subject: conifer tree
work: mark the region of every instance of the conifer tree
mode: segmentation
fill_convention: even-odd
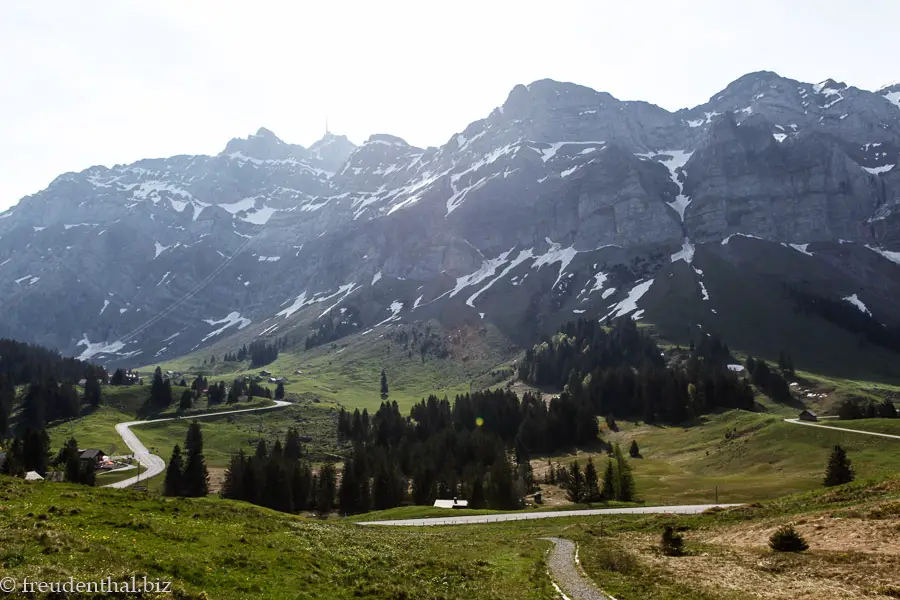
[[[614,448],[614,454],[616,462],[617,486],[617,495],[616,499],[622,501],[633,501],[635,496],[635,486],[632,472],[627,460],[622,453],[620,446],[617,443]]]
[[[45,429],[26,429],[22,439],[23,458],[25,472],[34,471],[38,473],[42,476],[45,476],[48,468],[49,460],[49,437]]]
[[[828,487],[845,484],[854,480],[855,476],[851,462],[847,457],[846,453],[841,446],[835,445],[830,455],[826,469],[824,481],[824,485]]]
[[[629,450],[629,455],[633,458],[640,458],[640,451],[636,440],[632,440]]]
[[[179,411],[189,410],[193,408],[193,392],[189,389],[185,389],[182,394],[179,403]]]
[[[47,413],[46,389],[45,385],[39,382],[34,382],[28,386],[25,398],[22,405],[22,413],[21,418],[23,426],[35,429],[43,429],[46,424]]]
[[[95,375],[93,370],[91,370],[86,379],[84,393],[85,401],[91,406],[96,408],[101,404],[102,400],[101,388],[99,380]]]
[[[345,514],[353,514],[359,511],[360,489],[360,483],[357,478],[354,464],[352,460],[347,460],[344,464],[342,473],[341,484],[338,493],[338,501],[341,512]]]
[[[292,490],[283,461],[273,453],[273,457],[268,462],[266,466],[265,479],[265,484],[262,494],[262,504],[270,508],[284,512],[293,512]]]
[[[603,478],[603,483],[602,494],[603,500],[608,501],[616,499],[618,496],[618,489],[617,491],[618,479],[615,470],[614,464],[612,460],[608,458]]]
[[[274,398],[278,400],[283,400],[285,396],[285,391],[283,383],[279,382],[276,387]]]
[[[326,463],[320,470],[318,476],[315,505],[316,511],[321,515],[325,515],[333,509],[334,505],[336,490],[336,473],[334,463]]]
[[[16,436],[13,440],[7,452],[5,460],[0,471],[1,474],[17,477],[24,477],[26,472],[25,465],[24,452],[22,440]]]
[[[303,450],[298,431],[294,428],[289,428],[286,434],[284,449],[284,458],[290,461],[297,461],[302,455]]]
[[[232,454],[229,461],[229,465],[226,471],[220,495],[224,498],[239,500],[243,500],[243,481],[244,471],[246,467],[246,456],[242,449],[236,454]]]
[[[291,477],[292,496],[294,504],[294,511],[306,510],[310,505],[310,498],[312,491],[312,472],[309,463],[296,463],[292,472]]]
[[[600,484],[597,471],[593,462],[592,458],[589,458],[584,473],[584,501],[589,502],[599,502],[602,498],[602,493],[600,488]]]
[[[255,454],[255,458],[258,460],[264,460],[268,458],[268,451],[266,443],[264,439],[260,439],[257,443]]]
[[[75,438],[70,438],[67,442],[62,452],[65,462],[65,473],[66,481],[73,483],[80,483],[81,475],[81,466],[80,455],[78,451],[78,445]]]
[[[163,380],[161,368],[157,365],[152,379],[150,393],[150,405],[155,408],[159,409],[168,406],[165,402],[165,385]]]
[[[573,461],[569,471],[567,491],[567,496],[570,501],[574,503],[582,502],[584,497],[584,482],[581,470],[577,461]]]
[[[7,434],[9,430],[11,414],[15,397],[15,388],[10,379],[3,374],[0,374],[0,439],[3,439]]]
[[[502,510],[507,510],[519,508],[519,498],[514,485],[512,469],[505,455],[497,456],[489,472],[489,486],[487,492],[489,507],[493,509]]]
[[[185,447],[187,457],[185,463],[183,481],[184,495],[191,497],[199,497],[206,496],[209,492],[209,477],[203,453],[203,444],[201,428],[199,422],[195,421],[189,425],[186,438]]]
[[[381,399],[384,400],[388,399],[389,393],[388,384],[385,370],[383,368],[381,372],[380,385],[380,391]]]
[[[179,496],[183,494],[184,490],[184,469],[180,446],[176,444],[173,449],[167,468],[165,476],[163,492],[165,496]]]

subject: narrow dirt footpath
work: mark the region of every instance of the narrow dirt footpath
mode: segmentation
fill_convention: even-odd
[[[562,594],[564,600],[615,600],[600,591],[589,578],[582,574],[575,562],[575,544],[570,540],[550,537],[548,538],[540,538],[553,542],[554,546],[548,557],[548,566],[553,580],[557,588]]]

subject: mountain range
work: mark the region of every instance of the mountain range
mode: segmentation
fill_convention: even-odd
[[[670,112],[647,102],[627,101],[578,85],[547,80],[516,86],[502,105],[435,148],[417,148],[392,135],[375,134],[360,146],[331,133],[308,148],[284,142],[267,129],[229,143],[217,156],[176,156],[59,175],[48,187],[0,214],[0,335],[50,346],[68,354],[113,365],[146,365],[208,347],[228,351],[245,340],[288,335],[300,339],[323,327],[337,335],[361,335],[398,323],[435,320],[446,328],[494,327],[516,344],[530,344],[572,318],[630,317],[656,327],[667,340],[683,344],[714,331],[747,352],[771,355],[785,349],[841,371],[850,353],[865,349],[867,369],[900,374],[890,338],[900,318],[900,83],[870,92],[831,80],[810,84],[759,71],[742,76],[701,106]]]

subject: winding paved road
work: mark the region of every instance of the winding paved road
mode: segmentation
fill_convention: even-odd
[[[802,421],[795,418],[793,419],[784,419],[785,422],[798,425],[801,425],[839,431],[867,435],[900,440],[900,435],[887,434],[876,432],[857,430],[818,424],[818,423]]]
[[[571,540],[552,537],[539,539],[551,541],[554,545],[548,556],[548,566],[554,586],[562,596],[564,600],[615,600],[603,593],[598,589],[590,578],[583,574],[576,563],[576,546]]]
[[[486,515],[470,515],[454,517],[428,518],[361,522],[356,525],[411,526],[431,526],[477,524],[512,521],[553,518],[606,515],[639,514],[698,514],[712,508],[727,508],[741,506],[741,504],[708,504],[704,505],[692,505],[598,509],[509,513]]]
[[[127,488],[142,479],[146,480],[163,472],[166,467],[165,461],[160,457],[151,453],[141,442],[131,429],[132,426],[146,424],[185,419],[196,419],[240,413],[267,410],[284,407],[292,403],[280,400],[275,400],[273,405],[239,410],[215,412],[150,420],[125,422],[117,424],[115,428],[117,432],[142,466],[147,470],[137,476],[107,485],[102,487],[121,488]]]

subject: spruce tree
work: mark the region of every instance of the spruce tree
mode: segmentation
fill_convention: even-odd
[[[42,476],[46,475],[49,462],[49,437],[45,429],[27,429],[23,437],[22,444],[24,464],[25,472],[34,471],[38,473]]]
[[[385,370],[383,368],[381,372],[380,385],[380,391],[381,399],[384,400],[388,399],[389,393],[388,384]]]
[[[173,449],[166,471],[163,492],[165,496],[179,496],[183,494],[184,490],[184,469],[180,446],[176,444]]]
[[[516,491],[513,479],[513,471],[504,453],[497,457],[489,472],[489,486],[487,491],[488,503],[489,508],[500,510],[509,510],[519,508],[519,497]]]
[[[102,400],[101,388],[99,380],[91,369],[87,377],[84,390],[85,401],[91,406],[96,408],[101,404]]]
[[[0,373],[0,439],[3,439],[7,434],[9,430],[11,414],[15,397],[15,389],[10,379]]]
[[[360,489],[360,483],[357,478],[354,464],[352,460],[347,460],[344,464],[342,473],[341,484],[338,493],[338,499],[340,511],[345,514],[353,514],[359,511]]]
[[[206,496],[209,492],[209,477],[203,453],[203,443],[201,430],[199,422],[195,421],[189,425],[186,438],[185,447],[187,458],[185,462],[183,481],[184,485],[184,495],[191,497],[199,497]]]
[[[220,492],[221,497],[236,500],[243,500],[243,487],[242,485],[244,473],[246,466],[246,456],[242,449],[236,454],[232,454],[229,461],[229,465],[226,471],[221,491]]]
[[[304,462],[302,463],[295,463],[291,476],[292,497],[294,504],[294,510],[299,511],[309,508],[312,483],[312,472],[310,466]]]
[[[845,484],[853,481],[855,477],[851,462],[847,457],[846,453],[841,446],[835,445],[830,455],[827,466],[824,481],[824,485],[828,487]]]
[[[285,396],[285,391],[283,383],[279,382],[277,386],[275,391],[274,398],[278,400],[283,400]]]
[[[6,454],[6,458],[0,471],[1,474],[17,477],[24,477],[26,472],[25,465],[24,450],[21,438],[16,437],[13,440]]]
[[[94,486],[96,482],[96,462],[88,460],[83,462],[79,478],[79,482],[84,485],[90,486]]]
[[[286,435],[284,449],[284,458],[290,461],[296,461],[302,456],[303,450],[298,431],[294,428],[289,428]]]
[[[593,462],[592,458],[589,458],[584,473],[584,501],[589,502],[598,502],[602,500],[602,493],[600,488],[600,484],[597,471]]]
[[[155,370],[151,384],[150,395],[150,406],[157,409],[163,408],[169,404],[165,404],[165,386],[162,374],[161,368],[157,366]]]
[[[292,490],[283,461],[279,458],[274,456],[268,460],[265,471],[265,483],[262,494],[262,504],[270,508],[284,512],[293,512]]]
[[[636,440],[632,440],[629,450],[629,455],[633,458],[640,458],[640,451]]]
[[[320,470],[318,475],[316,495],[316,511],[321,515],[325,515],[333,510],[336,492],[336,473],[334,463],[326,463]]]
[[[616,499],[618,495],[617,484],[618,486],[618,479],[615,470],[614,464],[612,460],[608,458],[603,478],[603,483],[602,494],[603,500],[608,501]]]
[[[189,410],[193,408],[193,392],[189,389],[185,389],[181,396],[179,403],[179,411],[184,411]]]
[[[617,486],[617,500],[629,502],[634,500],[635,494],[635,484],[630,466],[622,453],[620,446],[617,443],[614,448],[614,454],[616,462]]]
[[[80,455],[78,451],[78,445],[75,438],[70,438],[63,449],[62,453],[65,461],[65,473],[66,481],[73,483],[80,483],[81,467]]]
[[[573,461],[569,471],[567,491],[567,496],[570,501],[574,503],[579,503],[583,501],[584,497],[584,482],[581,470],[577,461]]]
[[[34,429],[42,429],[46,426],[47,412],[47,406],[45,385],[38,382],[30,384],[26,393],[22,406],[21,421],[24,426]]]

